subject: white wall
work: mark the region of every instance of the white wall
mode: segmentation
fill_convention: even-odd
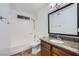
[[[0,55],[9,55],[9,50],[10,44],[9,31],[9,24],[4,23],[5,22],[5,18],[4,20],[3,18],[4,22],[1,21],[0,19]],[[6,19],[6,20],[10,20],[9,14],[10,16],[10,11],[9,4],[4,3],[6,4],[1,3],[3,4],[0,3],[0,16],[7,18]]]
[[[17,17],[18,13],[20,15],[28,16],[33,18],[34,17],[30,14],[26,12],[20,11],[15,10],[17,9],[12,9],[11,12],[11,21],[10,28],[11,32],[10,30],[11,36],[10,34],[11,42],[11,54],[14,54],[20,51],[25,50],[29,48],[30,48],[30,44],[32,43],[33,39],[33,34],[32,36],[33,28],[33,24],[32,20],[28,20],[18,19]]]
[[[39,11],[36,22],[36,30],[38,34],[38,35],[41,39],[43,36],[48,36],[48,7],[43,8],[41,11]]]

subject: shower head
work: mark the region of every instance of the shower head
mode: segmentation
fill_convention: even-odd
[[[0,15],[0,20],[5,23],[8,24],[10,24],[10,22],[5,18],[1,16]]]

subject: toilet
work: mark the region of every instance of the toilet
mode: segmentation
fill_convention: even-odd
[[[34,41],[31,43],[32,53],[33,54],[37,54],[40,50],[40,41]]]

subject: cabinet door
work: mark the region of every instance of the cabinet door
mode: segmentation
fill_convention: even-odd
[[[52,52],[52,56],[59,56],[57,54],[53,53]]]
[[[51,45],[43,41],[42,40],[41,46],[46,48],[47,49],[51,50],[49,49],[51,49]]]
[[[60,56],[71,56],[71,54],[67,51],[66,50],[55,47],[53,47],[52,52],[52,53],[57,55]]]
[[[41,55],[44,56],[50,56],[50,50],[44,47],[41,47]]]

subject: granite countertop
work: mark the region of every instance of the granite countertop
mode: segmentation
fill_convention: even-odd
[[[50,39],[54,39],[50,37],[44,37],[46,38],[42,38],[40,39],[53,45],[54,45],[64,48],[68,50],[76,53],[79,54],[79,42],[70,41],[68,40],[63,40],[63,39],[61,40],[65,43],[56,43],[50,42]]]

